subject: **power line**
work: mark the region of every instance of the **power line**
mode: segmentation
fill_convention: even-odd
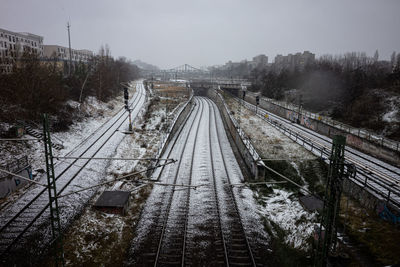
[[[70,23],[68,20],[67,26],[68,34],[69,50],[69,76],[71,75],[72,61],[72,53],[71,46],[70,31]]]
[[[14,173],[10,172],[9,171],[4,169],[0,169],[0,172],[3,172],[8,174],[19,178],[27,181],[33,183],[40,185],[44,187],[47,187],[47,185],[30,179]],[[0,178],[0,180],[2,179],[6,179],[6,177],[2,178]]]
[[[74,194],[91,189],[104,185],[106,185],[113,182],[127,178],[137,174],[144,173],[150,170],[158,168],[166,165],[171,164],[176,162],[176,160],[170,160],[172,161],[159,165],[157,165],[153,167],[145,169],[146,170],[139,171],[125,175],[122,176],[106,182],[101,183],[91,186],[85,188],[72,192],[57,196],[57,198],[61,198],[66,196]],[[140,181],[135,181],[138,182]]]

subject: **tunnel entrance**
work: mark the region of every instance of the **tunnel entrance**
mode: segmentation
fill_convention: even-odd
[[[190,85],[193,90],[195,96],[207,96],[208,90],[212,88],[213,86],[211,85],[213,84],[208,81],[194,81],[196,82],[191,82]]]
[[[192,87],[193,91],[195,96],[207,96],[207,91],[208,93],[209,88],[201,87],[195,87],[197,88]]]

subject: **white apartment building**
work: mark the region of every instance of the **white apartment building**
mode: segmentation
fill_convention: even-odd
[[[0,73],[9,73],[12,69],[12,65],[17,58],[22,55],[23,52],[35,52],[40,56],[38,57],[43,57],[43,37],[38,35],[33,34],[24,32],[14,32],[4,29],[0,28]]]
[[[44,45],[44,57],[47,59],[65,60],[69,60],[70,57],[69,52],[69,48],[57,45]],[[94,53],[92,51],[83,49],[84,50],[81,50],[71,49],[72,53],[72,61],[75,62],[88,62],[89,59],[93,57]]]

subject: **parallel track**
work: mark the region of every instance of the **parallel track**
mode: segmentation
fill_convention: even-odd
[[[214,192],[216,199],[216,204],[223,200],[226,205],[229,212],[231,220],[228,238],[223,238],[222,242],[224,243],[224,249],[227,254],[226,257],[228,261],[226,266],[257,266],[253,254],[253,253],[246,235],[239,210],[236,198],[231,185],[232,184],[230,176],[227,168],[226,161],[221,144],[220,139],[221,134],[217,126],[217,117],[216,106],[211,100],[207,100],[214,116],[211,119],[211,110],[210,113],[210,125],[209,129],[210,133],[210,153],[213,176]],[[221,155],[225,174],[219,183],[223,183],[217,188],[216,176],[214,172],[213,155],[217,153]],[[213,149],[211,143],[211,129],[215,130],[216,141],[218,145],[217,149]],[[219,221],[222,227],[220,211],[220,207],[217,205]],[[211,127],[211,121],[214,121],[214,127]],[[221,230],[223,236],[228,234]],[[229,238],[230,242],[225,241]]]
[[[47,193],[47,189],[35,188],[37,192],[33,192],[27,196],[27,200],[17,207],[12,210],[19,210],[10,218],[5,216],[1,219],[0,238],[0,251],[1,257],[5,256],[10,249],[17,244],[20,239],[45,212],[49,206]],[[122,109],[110,120],[96,130],[103,130],[100,132],[94,132],[85,139],[86,142],[82,142],[72,151],[77,151],[77,157],[85,156],[88,157],[94,157],[102,149],[128,118],[127,112],[124,112]],[[56,178],[58,190],[58,196],[62,193],[88,164],[91,160],[84,160],[84,165],[76,165],[77,159],[70,161],[63,161],[58,163],[56,167]],[[134,99],[130,101],[130,106],[137,112],[139,111],[137,105],[143,100],[144,96],[143,92],[144,90],[141,85],[137,90]],[[79,152],[79,147],[84,150]],[[67,154],[73,154],[71,152]]]
[[[165,259],[162,254],[162,245],[167,225],[169,215],[176,186],[169,187],[166,187],[159,199],[159,202],[154,205],[156,209],[153,213],[144,211],[142,211],[140,221],[150,222],[151,232],[145,241],[139,259],[136,259],[136,263],[135,266],[150,266],[152,265],[157,266],[161,261],[165,261],[167,260],[171,262],[171,259]],[[168,157],[170,156],[175,147],[181,148],[178,159],[178,167],[173,169],[169,166],[162,169],[162,173],[166,172],[173,177],[172,181],[167,181],[172,184],[176,184],[180,167],[182,163],[183,154],[187,145],[191,130],[195,124],[195,121],[200,120],[202,107],[200,109],[197,102],[193,97],[196,104],[193,111],[188,115],[194,117],[191,121],[187,121],[181,128],[174,140],[167,153]],[[178,252],[172,255],[174,263],[182,261],[182,248],[178,245]],[[186,208],[182,212],[186,215]],[[184,126],[189,125],[188,128]],[[178,139],[181,142],[177,142]]]
[[[362,187],[366,187],[381,198],[385,200],[400,210],[400,168],[391,165],[376,159],[366,154],[360,152],[350,147],[346,147],[345,158],[347,162],[355,165],[357,169],[357,175],[353,180]],[[328,157],[329,159],[332,142],[331,138],[324,136],[306,128],[289,121],[263,109],[258,107],[257,115],[273,126],[277,128],[293,140],[299,143],[305,144],[309,148],[314,149],[316,154],[320,154],[327,161]],[[255,112],[255,106],[249,102],[242,101],[244,106]],[[241,101],[236,97],[233,98],[237,101]],[[268,113],[268,119],[264,117]],[[315,151],[320,151],[317,153]]]
[[[187,219],[189,210],[190,198],[190,187],[178,192],[181,194],[180,198],[182,201],[177,203],[178,208],[175,207],[174,212],[171,212],[172,204],[175,193],[175,186],[173,186],[172,191],[168,200],[168,204],[165,216],[163,221],[161,234],[159,240],[158,247],[154,262],[154,266],[175,265],[184,265],[185,255],[185,250],[187,230]],[[181,152],[178,168],[176,168],[173,184],[180,182],[190,185],[192,180],[193,156],[191,159],[189,170],[189,176],[182,178],[187,178],[187,182],[177,177],[180,172],[180,169],[185,167],[182,166],[183,158],[186,149],[191,150],[191,154],[193,155],[196,145],[197,137],[202,113],[204,108],[202,103],[200,101],[201,111],[195,115],[200,115],[196,127],[193,145],[188,148],[188,142],[190,134],[186,136],[184,148]],[[167,224],[171,222],[175,226],[167,232],[167,228],[171,227]],[[193,120],[189,132],[191,132],[197,117]],[[172,240],[173,246],[169,245]]]
[[[209,100],[199,97],[193,97],[196,104],[195,110],[186,124],[175,140],[174,145],[167,154],[170,155],[172,150],[176,149],[175,154],[179,154],[178,165],[164,169],[162,175],[172,186],[161,189],[162,193],[155,193],[154,199],[156,203],[150,201],[147,205],[151,205],[141,218],[149,230],[148,234],[135,242],[142,242],[135,254],[134,266],[185,266],[211,264],[230,266],[256,266],[255,260],[245,232],[235,196],[231,186],[230,172],[227,166],[222,145],[219,140],[222,133],[217,124],[218,113],[214,104]],[[192,188],[181,188],[174,185],[180,184],[196,186],[200,182],[196,180],[199,174],[194,172],[194,161],[212,175],[208,176],[208,184],[203,184],[202,194],[206,194],[211,198],[203,199],[204,205],[200,210],[192,209],[195,202],[191,197]],[[199,216],[199,214],[209,218],[210,224],[198,226],[203,230],[196,235],[207,241],[213,255],[208,255],[210,259],[199,259],[197,252],[197,244],[193,235],[193,216]],[[204,156],[208,158],[207,162],[200,158]],[[200,137],[199,129],[205,128],[202,133]],[[208,133],[208,137],[203,134],[205,129]],[[208,154],[203,154],[205,148]]]

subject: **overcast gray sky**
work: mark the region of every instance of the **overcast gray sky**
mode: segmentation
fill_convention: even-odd
[[[1,0],[0,27],[14,31],[25,31],[44,36],[44,44],[68,45],[66,25],[69,19],[72,23],[71,32],[72,48],[89,49],[96,52],[102,44],[109,44],[113,56],[124,56],[130,59],[140,59],[163,68],[171,68],[185,63],[198,67],[224,63],[229,60],[238,61],[251,58],[259,54],[266,54],[271,62],[276,54],[285,54],[308,50],[317,54],[339,54],[352,51],[363,51],[372,56],[377,48],[381,58],[389,58],[393,51],[400,52],[400,0],[394,0],[195,0],[95,0],[91,1],[77,0]]]

